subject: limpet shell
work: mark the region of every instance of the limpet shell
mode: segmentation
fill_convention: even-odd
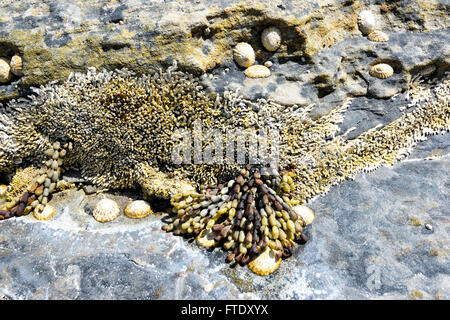
[[[268,69],[269,68],[273,66],[273,62],[269,61],[267,61],[264,63],[264,67],[265,65]]]
[[[362,10],[358,15],[357,22],[358,20],[358,26],[361,32],[365,35],[367,35],[374,31],[376,23],[374,14],[369,10]]]
[[[56,210],[55,209],[53,206],[47,204],[42,211],[37,209],[34,210],[33,215],[36,219],[41,220],[47,220],[53,217],[54,214]]]
[[[250,44],[243,42],[239,42],[235,47],[233,51],[234,57],[235,60],[237,64],[243,67],[248,67],[254,64],[255,60],[255,53],[253,49]]]
[[[266,50],[271,51],[275,51],[280,47],[281,43],[281,33],[279,29],[275,27],[269,27],[264,30],[261,35],[261,41]]]
[[[4,83],[8,82],[11,78],[12,77],[11,68],[7,61],[5,59],[1,58],[0,59],[0,83]]]
[[[372,67],[369,72],[370,75],[377,78],[384,79],[389,77],[393,75],[394,71],[392,67],[390,65],[383,63],[379,64],[377,64]]]
[[[128,217],[134,219],[141,219],[146,217],[152,213],[153,212],[150,205],[145,201],[143,200],[137,200],[128,203],[124,210],[124,214]]]
[[[297,215],[302,217],[306,224],[307,225],[311,224],[314,219],[314,213],[309,207],[301,205],[297,205],[292,208]]]
[[[247,77],[254,78],[262,78],[270,76],[271,72],[270,71],[266,66],[260,65],[255,65],[248,67],[244,72]]]
[[[281,262],[281,258],[277,259],[274,252],[268,247],[266,247],[265,251],[261,254],[255,259],[251,261],[248,265],[249,269],[256,274],[261,276],[265,276],[270,274],[276,271],[279,267]]]
[[[14,55],[11,59],[10,63],[11,71],[14,75],[21,76],[23,75],[22,68],[22,59],[20,56],[16,55]]]
[[[203,230],[202,230],[198,236],[197,235],[196,241],[199,246],[206,248],[210,248],[216,245],[215,244],[214,237],[217,235],[210,229],[205,229]]]
[[[95,206],[93,212],[93,216],[97,221],[102,222],[108,222],[112,221],[118,217],[120,213],[120,208],[118,204],[114,201],[110,199],[101,199]]]
[[[368,35],[368,39],[375,42],[384,42],[389,40],[389,35],[381,31],[377,30],[372,32]]]

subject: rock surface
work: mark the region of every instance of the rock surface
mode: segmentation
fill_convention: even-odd
[[[126,67],[140,74],[145,73],[152,67],[170,64],[173,59],[177,59],[181,68],[196,72],[203,72],[232,61],[232,48],[240,41],[248,42],[255,48],[257,59],[261,61],[274,57],[282,63],[289,61],[311,61],[320,50],[330,47],[344,39],[355,38],[363,39],[356,22],[358,12],[363,9],[370,9],[375,13],[379,28],[391,33],[410,31],[414,33],[441,30],[449,27],[448,5],[445,0],[431,2],[404,0],[391,4],[381,4],[377,1],[349,1],[345,0],[297,1],[266,0],[241,2],[236,0],[189,1],[185,0],[177,2],[133,0],[114,1],[96,0],[81,3],[53,0],[42,2],[31,0],[16,1],[0,0],[0,57],[11,58],[15,53],[23,58],[23,77],[14,77],[9,84],[0,85],[0,101],[18,97],[22,90],[55,80],[63,80],[73,71],[84,71],[91,66],[110,69]],[[260,42],[260,34],[268,26],[278,26],[282,35],[282,44],[275,54],[265,50]],[[400,50],[409,38],[404,36],[402,44],[394,39],[387,46],[393,44]],[[371,56],[370,52],[358,51],[364,56]],[[371,47],[384,46],[372,44]],[[443,45],[449,41],[440,41]]]
[[[66,78],[73,71],[85,71],[88,66],[111,69],[126,67],[142,75],[150,68],[168,65],[175,58],[182,69],[204,74],[202,82],[212,91],[238,90],[247,98],[269,97],[283,104],[305,106],[315,102],[314,114],[319,114],[342,102],[347,97],[355,97],[340,127],[342,133],[355,126],[347,137],[353,137],[378,125],[390,123],[402,114],[405,103],[405,90],[416,75],[441,76],[450,66],[449,7],[447,1],[416,1],[404,0],[391,3],[376,1],[275,1],[243,2],[228,0],[166,2],[162,1],[125,0],[121,1],[93,0],[83,6],[73,2],[24,0],[19,2],[0,0],[0,57],[9,59],[16,53],[23,58],[23,77],[14,76],[9,83],[0,84],[0,101],[20,97],[31,87]],[[448,134],[434,137],[421,143],[407,159],[391,168],[382,168],[332,188],[328,194],[316,198],[308,204],[316,213],[315,221],[306,229],[310,240],[306,245],[297,247],[293,257],[283,262],[277,272],[267,277],[256,276],[246,268],[231,268],[224,263],[225,255],[220,249],[209,252],[184,239],[161,231],[163,215],[153,215],[141,220],[128,219],[123,214],[111,223],[101,224],[92,217],[93,206],[103,195],[95,194],[95,187],[58,194],[51,203],[58,210],[51,221],[36,221],[32,215],[0,222],[0,299],[336,299],[414,299],[450,299],[450,234],[449,167],[450,143]],[[240,41],[249,42],[255,48],[257,64],[272,61],[271,76],[252,80],[233,62],[232,47]],[[356,13],[363,9],[372,9],[380,28],[391,36],[388,42],[370,42],[356,27]],[[276,25],[282,31],[283,43],[275,53],[266,52],[259,41],[262,30],[269,25]],[[382,62],[392,64],[395,74],[390,78],[382,80],[369,76],[370,65]],[[117,200],[123,209],[129,197],[137,198],[136,194],[105,195]],[[432,224],[432,231],[425,228],[425,223]]]
[[[354,181],[347,181],[335,187],[327,194],[313,200],[309,205],[316,213],[315,221],[306,228],[310,241],[305,245],[297,247],[292,258],[285,260],[274,274],[263,278],[242,267],[231,268],[224,262],[225,254],[217,249],[212,252],[200,248],[194,243],[161,231],[163,215],[153,215],[141,220],[128,219],[123,214],[113,222],[103,224],[92,219],[92,208],[99,196],[85,196],[82,191],[70,191],[51,200],[57,211],[52,220],[41,222],[30,216],[0,222],[0,294],[11,299],[385,299],[411,299],[419,297],[426,299],[450,299],[450,237],[449,186],[450,146],[447,136],[434,136],[424,143],[406,160],[390,168],[381,168],[371,173],[359,174]],[[118,201],[122,209],[127,201],[125,196],[106,195]],[[425,229],[426,222],[434,226],[432,231]],[[438,157],[433,160],[424,160],[430,157]]]

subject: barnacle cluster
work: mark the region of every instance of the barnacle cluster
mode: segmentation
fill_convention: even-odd
[[[165,71],[158,70],[148,75],[137,77],[127,70],[97,72],[91,68],[86,74],[74,73],[62,84],[53,83],[35,90],[37,94],[26,99],[12,100],[0,113],[0,137],[4,143],[0,146],[0,172],[9,170],[26,158],[42,158],[43,152],[51,145],[52,141],[71,142],[76,152],[69,152],[66,162],[68,167],[80,169],[82,175],[98,186],[108,188],[124,188],[136,186],[141,178],[150,179],[162,171],[171,172],[173,176],[178,177],[193,167],[173,165],[171,158],[171,150],[178,141],[172,136],[177,128],[190,128],[195,120],[201,120],[205,127],[224,119],[222,112],[226,104],[213,94],[205,92],[195,76],[178,71],[172,66]],[[148,167],[158,169],[153,172]]]
[[[360,171],[370,171],[382,165],[391,165],[408,155],[416,143],[424,139],[426,135],[433,134],[450,130],[450,111],[449,107],[450,79],[446,78],[433,88],[433,98],[381,129],[375,128],[353,139],[345,139],[345,135],[335,136],[339,129],[337,124],[342,121],[342,115],[351,101],[333,109],[330,113],[314,120],[307,116],[312,106],[297,112],[290,110],[284,122],[282,156],[282,166],[286,168],[291,163],[295,163],[289,171],[281,171],[277,178],[261,175],[258,169],[247,167],[234,179],[225,184],[211,186],[202,192],[181,193],[172,198],[173,213],[177,215],[163,229],[178,235],[195,236],[199,245],[206,247],[221,246],[224,250],[232,252],[226,258],[226,262],[237,262],[241,265],[248,265],[253,272],[264,276],[277,270],[281,258],[286,258],[291,255],[295,240],[307,241],[302,232],[306,222],[293,206],[305,203],[315,195],[326,193],[331,187],[346,179],[352,179]]]
[[[230,251],[226,261],[247,265],[260,275],[274,272],[280,260],[291,255],[295,241],[306,241],[303,233],[304,221],[292,207],[307,203],[313,196],[327,192],[331,186],[354,177],[358,172],[372,170],[381,165],[391,165],[406,156],[416,144],[428,135],[450,130],[449,105],[450,81],[448,76],[431,88],[416,86],[415,91],[427,91],[427,100],[418,99],[412,110],[393,122],[381,128],[377,127],[352,139],[336,134],[350,100],[321,116],[313,118],[309,115],[313,107],[282,106],[270,100],[248,101],[229,91],[219,95],[206,92],[196,77],[178,70],[173,66],[164,71],[155,70],[149,74],[138,77],[126,70],[100,71],[90,68],[86,74],[74,73],[63,84],[52,83],[35,90],[35,95],[11,101],[5,106],[0,106],[0,171],[11,171],[22,164],[37,163],[43,164],[36,179],[11,207],[0,209],[0,220],[37,209],[36,214],[42,213],[61,175],[61,166],[80,170],[84,177],[101,188],[123,188],[140,186],[146,194],[171,199],[174,216],[165,229],[177,234],[196,236],[199,244],[207,247],[218,246]],[[279,132],[279,158],[277,170],[268,173],[260,162],[247,167],[238,163],[188,164],[174,164],[171,157],[173,151],[180,141],[174,133],[179,128],[189,130],[193,141],[202,136],[195,128],[195,120],[200,120],[205,128],[217,128],[224,131],[243,127],[254,140],[263,132]],[[245,147],[247,156],[257,152],[249,145]],[[201,148],[208,148],[208,141]]]

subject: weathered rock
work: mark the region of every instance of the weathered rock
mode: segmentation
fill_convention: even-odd
[[[232,61],[232,49],[237,42],[248,41],[256,50],[257,60],[266,58],[273,54],[264,50],[260,41],[261,32],[269,25],[280,29],[284,41],[276,53],[277,57],[286,61],[303,57],[309,60],[321,49],[331,46],[344,39],[360,35],[356,23],[356,15],[362,8],[359,2],[339,0],[332,5],[327,1],[286,1],[282,3],[266,0],[242,2],[235,0],[215,0],[206,2],[178,1],[170,4],[131,0],[126,0],[119,3],[102,0],[94,0],[84,4],[72,3],[68,5],[55,0],[37,4],[31,0],[24,0],[19,3],[1,0],[0,5],[0,55],[9,58],[18,53],[24,61],[24,76],[18,81],[19,87],[37,86],[50,81],[64,79],[73,71],[85,71],[88,66],[109,68],[126,67],[140,74],[146,73],[149,67],[170,64],[171,60],[177,59],[181,68],[199,72],[210,70],[223,63]],[[440,0],[428,6],[422,1],[403,0],[391,5],[387,11],[380,12],[380,6],[373,4],[368,7],[377,13],[380,28],[396,32],[410,30],[431,31],[448,27],[449,20],[445,5],[440,5]],[[0,85],[0,100],[17,97],[19,88]]]
[[[225,254],[219,250],[208,252],[195,244],[161,231],[163,215],[150,216],[143,220],[129,219],[123,215],[108,224],[97,223],[91,215],[92,208],[98,198],[86,198],[81,191],[55,195],[51,203],[58,210],[51,221],[39,222],[32,215],[0,222],[0,271],[0,294],[13,299],[233,299],[241,298],[264,299],[368,299],[381,298],[408,299],[412,291],[420,291],[425,299],[449,299],[450,269],[448,221],[448,202],[445,183],[448,177],[449,154],[448,136],[434,136],[424,143],[406,160],[390,168],[382,168],[370,173],[358,175],[354,181],[346,181],[308,204],[316,213],[316,220],[305,229],[310,241],[305,245],[296,247],[293,257],[282,262],[280,268],[272,275],[260,277],[243,267],[232,268],[224,262]],[[412,226],[408,222],[413,216],[433,225],[433,230]],[[111,195],[122,207],[129,199]],[[423,160],[431,156],[442,156],[432,161]]]
[[[23,78],[13,77],[7,84],[0,84],[0,100],[17,98],[29,87],[64,78],[72,71],[84,71],[90,66],[112,69],[125,67],[144,74],[151,67],[168,64],[176,58],[181,69],[206,73],[203,81],[212,91],[239,90],[247,98],[269,97],[283,104],[303,106],[316,103],[313,116],[343,102],[346,97],[356,97],[351,104],[340,127],[342,132],[355,128],[347,137],[352,138],[380,124],[387,124],[401,116],[405,101],[404,92],[412,78],[433,69],[432,75],[439,77],[450,68],[449,45],[450,41],[448,7],[444,1],[429,2],[405,0],[392,3],[337,1],[331,5],[329,1],[265,1],[241,3],[233,0],[189,1],[156,3],[139,0],[123,0],[120,4],[104,0],[95,0],[81,6],[77,4],[64,5],[55,0],[39,4],[31,0],[16,2],[0,0],[0,56],[9,59],[17,53],[24,59]],[[310,240],[305,246],[297,246],[292,258],[283,262],[277,272],[265,278],[254,275],[246,268],[231,268],[224,263],[225,255],[219,250],[208,252],[189,242],[161,231],[163,214],[152,215],[143,220],[132,220],[122,215],[108,224],[99,224],[92,216],[93,207],[100,197],[73,190],[55,196],[50,204],[57,209],[52,221],[39,222],[30,215],[0,222],[0,299],[154,299],[158,298],[205,299],[261,298],[266,299],[343,298],[406,298],[414,297],[450,299],[450,286],[448,214],[448,173],[450,145],[447,135],[433,137],[418,146],[412,155],[392,168],[382,168],[336,186],[327,194],[307,203],[316,214],[314,222],[305,229]],[[250,79],[233,62],[232,47],[243,40],[255,47],[257,64],[272,61],[271,74],[268,78]],[[376,15],[378,28],[391,34],[388,42],[372,42],[361,35],[356,26],[356,13],[363,9],[371,9]],[[266,52],[259,41],[262,29],[273,25],[281,30],[283,42],[275,53]],[[389,79],[377,79],[369,76],[370,65],[385,62],[391,64],[396,72]],[[108,195],[123,208],[130,199],[123,196]],[[143,190],[154,188],[155,183],[148,183]],[[416,227],[409,221],[420,221]],[[72,182],[85,182],[77,177]]]

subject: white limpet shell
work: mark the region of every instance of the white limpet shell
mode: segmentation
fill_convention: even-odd
[[[22,68],[22,59],[20,56],[16,55],[14,55],[11,59],[10,63],[11,71],[14,75],[18,76],[22,76],[23,75]]]
[[[389,40],[389,35],[381,31],[377,30],[375,30],[368,35],[368,39],[375,42],[384,42]]]
[[[152,213],[153,212],[150,205],[145,201],[143,200],[135,200],[137,201],[132,201],[128,203],[124,210],[124,214],[128,217],[134,219],[141,219],[146,217]]]
[[[113,200],[109,199],[101,199],[95,206],[93,211],[93,215],[96,220],[100,222],[108,222],[112,221],[118,217],[120,213],[120,208],[118,204]]]
[[[358,26],[361,32],[365,35],[367,35],[374,31],[376,24],[375,17],[371,10],[362,10],[358,15],[357,22],[358,20]]]
[[[271,51],[275,51],[280,47],[281,43],[281,33],[279,29],[275,27],[269,27],[264,30],[261,35],[261,41],[266,50]]]
[[[296,214],[302,217],[306,224],[307,225],[311,224],[314,219],[314,212],[308,207],[301,205],[297,205],[292,208]]]
[[[50,205],[47,204],[42,211],[38,210],[39,209],[34,210],[33,215],[36,219],[41,220],[47,220],[53,217],[54,214],[56,210],[55,209],[55,208]]]
[[[392,67],[389,65],[384,63],[380,63],[375,65],[370,69],[369,74],[374,77],[381,78],[379,79],[384,79],[389,77],[393,75],[394,71]]]
[[[244,72],[247,77],[254,78],[262,78],[270,76],[271,72],[270,71],[266,66],[260,65],[255,65],[248,67]]]
[[[234,58],[237,64],[241,66],[242,67],[248,67],[254,64],[255,60],[255,53],[253,49],[250,44],[243,42],[241,42],[237,44],[233,50]]]
[[[11,78],[12,77],[11,68],[9,64],[5,59],[1,58],[0,59],[0,83],[4,83],[8,82]]]

